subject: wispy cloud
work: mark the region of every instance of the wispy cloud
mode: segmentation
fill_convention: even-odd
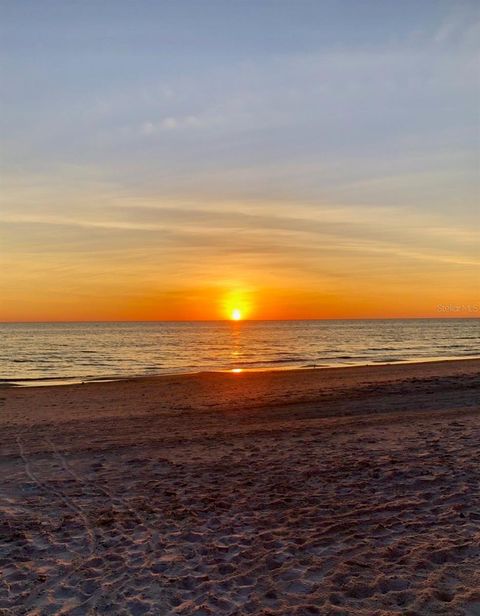
[[[28,284],[42,296],[42,289],[68,288],[74,297],[88,297],[89,281],[103,282],[108,298],[116,293],[150,294],[150,286],[168,300],[178,293],[233,284],[287,291],[301,287],[305,298],[324,293],[348,304],[350,297],[381,303],[386,292],[392,309],[397,288],[410,297],[427,296],[430,303],[441,288],[455,288],[464,299],[475,287],[475,269],[478,265],[478,200],[479,10],[476,2],[360,2],[318,3],[301,0],[282,4],[282,12],[269,2],[171,4],[142,2],[120,10],[108,0],[95,8],[69,6],[59,11],[27,1],[6,11],[0,46],[4,59],[1,125],[3,169],[0,214],[3,230],[5,289],[12,307],[27,296]]]

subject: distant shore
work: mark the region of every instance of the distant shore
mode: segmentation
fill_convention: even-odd
[[[480,609],[480,517],[477,510],[480,497],[480,359],[317,369],[203,373],[157,376],[55,387],[3,388],[0,396],[0,613],[41,615],[53,613],[227,615],[335,615],[398,614],[472,616]]]

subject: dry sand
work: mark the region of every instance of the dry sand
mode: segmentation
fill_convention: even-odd
[[[300,615],[480,615],[480,360],[411,365],[239,374],[207,374],[45,388],[0,390],[0,614],[13,614]]]

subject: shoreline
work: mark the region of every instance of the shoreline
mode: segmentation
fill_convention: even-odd
[[[411,359],[351,364],[316,364],[303,366],[267,367],[257,367],[243,368],[237,367],[229,368],[207,369],[200,368],[197,370],[164,372],[160,374],[130,375],[116,376],[112,375],[85,377],[60,377],[51,376],[47,377],[15,378],[0,379],[0,390],[12,388],[27,388],[65,386],[94,383],[131,381],[149,379],[155,379],[174,376],[186,376],[206,374],[240,373],[277,372],[291,372],[315,370],[322,370],[360,368],[383,366],[431,364],[449,362],[456,362],[480,360],[480,354],[471,356],[430,357],[422,359]]]
[[[404,615],[477,616],[480,605],[480,516],[478,512],[480,476],[480,359],[456,361],[259,372],[174,375],[60,387],[8,388],[0,391],[0,613],[39,616],[55,613],[113,615],[124,614],[179,616],[308,616]]]
[[[446,387],[448,391],[459,392],[459,401],[464,393],[469,397],[471,385],[480,387],[480,359],[465,359],[414,363],[402,363],[308,369],[233,372],[229,371],[186,373],[86,382],[57,386],[6,387],[0,390],[1,406],[0,427],[10,420],[37,427],[39,423],[90,422],[87,427],[98,421],[127,418],[132,421],[147,417],[164,417],[174,422],[181,422],[185,416],[194,416],[196,421],[201,421],[200,417],[213,412],[215,421],[219,410],[224,415],[243,411],[256,412],[261,408],[269,421],[272,409],[283,408],[285,416],[297,406],[310,413],[321,403],[323,411],[316,411],[321,418],[329,405],[340,406],[342,413],[355,413],[359,402],[380,396],[379,407],[389,411],[390,397],[394,396],[396,405],[403,403],[406,409],[418,403],[418,397],[412,394],[419,388],[423,404],[432,405],[435,399],[430,392]],[[446,405],[459,402],[448,397]],[[35,413],[30,413],[29,408],[35,408]]]

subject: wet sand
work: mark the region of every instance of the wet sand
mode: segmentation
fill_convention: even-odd
[[[210,373],[58,387],[0,390],[0,614],[266,615],[480,615],[480,359],[450,362],[333,369],[232,374]]]

